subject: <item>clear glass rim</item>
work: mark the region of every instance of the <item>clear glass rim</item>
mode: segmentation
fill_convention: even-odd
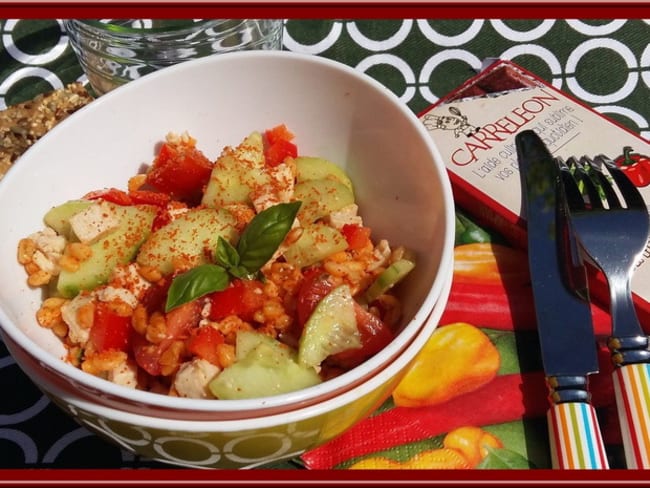
[[[171,20],[186,21],[176,26],[165,25],[167,26],[141,28],[115,23],[125,21],[128,19],[112,19],[114,22],[95,19],[70,19],[68,22],[80,24],[84,26],[98,30],[112,32],[116,34],[136,34],[167,33],[176,33],[195,30],[197,25],[200,25],[207,28],[234,21],[242,23],[253,19],[151,19],[154,20]],[[138,19],[129,19],[133,21]]]

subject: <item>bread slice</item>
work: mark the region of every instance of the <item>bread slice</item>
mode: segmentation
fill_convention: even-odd
[[[0,112],[0,180],[9,169],[25,151],[52,128],[71,114],[91,102],[93,99],[80,82],[76,82],[68,85],[63,88],[40,94],[30,100],[10,106]]]

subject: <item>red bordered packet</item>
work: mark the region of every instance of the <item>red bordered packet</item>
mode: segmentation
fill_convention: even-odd
[[[650,202],[650,143],[633,132],[576,100],[546,81],[509,61],[498,60],[419,115],[441,153],[449,173],[456,203],[480,225],[496,230],[508,239],[511,244],[522,249],[527,247],[525,225],[521,212],[521,187],[515,143],[515,134],[528,129],[535,130],[554,156],[563,158],[604,155],[617,163],[637,186],[645,198]],[[644,329],[650,333],[650,250],[646,249],[635,272],[633,290]],[[609,301],[606,283],[599,274],[593,273],[592,296],[604,306]]]

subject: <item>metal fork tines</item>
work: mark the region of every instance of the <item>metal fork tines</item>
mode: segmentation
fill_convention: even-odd
[[[597,156],[594,160],[584,157],[579,160],[571,158],[564,162],[558,161],[562,170],[562,176],[570,223],[584,253],[603,272],[609,287],[612,332],[608,342],[614,365],[614,385],[628,468],[650,468],[650,343],[640,324],[634,307],[631,283],[635,267],[647,244],[650,227],[650,219],[645,201],[639,191],[615,163],[603,156]]]

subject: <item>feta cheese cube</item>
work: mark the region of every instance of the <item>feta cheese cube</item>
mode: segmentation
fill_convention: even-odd
[[[119,224],[119,220],[108,205],[102,202],[91,205],[80,212],[72,216],[69,221],[72,230],[82,243],[92,243],[107,233],[117,228]]]

